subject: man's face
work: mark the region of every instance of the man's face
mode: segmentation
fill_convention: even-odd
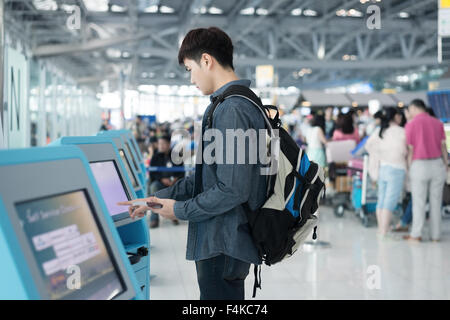
[[[407,111],[411,119],[414,118],[417,113],[417,108],[412,104],[408,106]]]
[[[164,139],[158,139],[158,151],[162,153],[167,153],[169,151],[170,147],[170,146],[169,142]]]
[[[204,95],[209,95],[214,92],[213,87],[213,82],[211,81],[211,77],[210,70],[206,61],[203,56],[198,64],[195,60],[193,60],[186,58],[184,60],[184,64],[188,72],[190,72],[190,77],[191,83],[197,87]]]

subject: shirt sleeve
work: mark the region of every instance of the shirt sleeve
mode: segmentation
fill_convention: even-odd
[[[335,130],[333,133],[332,140],[339,140],[341,137],[341,132],[339,130]]]
[[[377,139],[379,131],[380,130],[375,130],[369,137],[365,145],[365,148],[370,155],[373,155],[376,151]]]
[[[193,193],[193,187],[194,189],[193,183],[192,176],[188,176],[181,179],[171,186],[156,192],[155,196],[162,199],[173,199],[179,201],[183,201],[188,199],[192,197]]]
[[[244,132],[250,128],[250,121],[240,109],[239,103],[226,101],[216,109],[213,128],[217,129],[216,133],[223,136],[222,151],[222,161],[216,161],[216,170],[217,182],[208,189],[191,199],[184,201],[177,201],[174,206],[175,216],[179,219],[197,222],[209,219],[226,212],[247,201],[249,197],[251,185],[252,164],[249,163],[249,153],[247,148],[244,150],[239,150],[239,154],[245,153],[245,161],[242,165],[237,160],[238,152],[236,138],[231,144],[234,154],[234,159],[233,163],[228,163],[226,151],[230,147],[230,143],[226,137],[226,129],[243,129]],[[220,146],[217,145],[216,154]],[[206,148],[202,151],[206,154]]]
[[[359,127],[355,126],[353,135],[354,135],[355,140],[357,144],[361,141],[360,140],[358,128]]]

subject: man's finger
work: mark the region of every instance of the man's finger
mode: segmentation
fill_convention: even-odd
[[[133,214],[133,218],[137,216],[143,216],[145,215],[147,210],[148,210],[148,207],[144,206],[141,206],[139,207],[133,211],[132,216]]]
[[[154,196],[152,196],[146,199],[148,203],[149,202],[153,202],[160,203],[160,199]]]
[[[117,205],[125,205],[123,206],[127,205],[131,205],[134,203],[131,201],[121,201],[123,202],[118,202]]]
[[[152,206],[151,211],[155,213],[160,214],[162,213],[163,207],[161,208],[153,208]]]

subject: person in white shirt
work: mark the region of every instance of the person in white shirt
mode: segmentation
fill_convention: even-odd
[[[407,152],[405,131],[396,121],[397,110],[394,108],[388,108],[383,111],[383,115],[380,128],[376,129],[369,138],[365,146],[370,157],[375,157],[379,161],[378,178],[378,194],[376,215],[378,224],[378,233],[383,238],[388,237],[388,233],[393,212],[396,208],[402,193],[407,167]]]
[[[307,132],[306,139],[307,145],[307,154],[310,160],[315,162],[324,168],[326,165],[325,146],[327,142],[325,135],[325,119],[323,115],[314,114],[311,124],[311,128]]]

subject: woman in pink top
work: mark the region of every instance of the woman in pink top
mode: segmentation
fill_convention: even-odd
[[[339,115],[337,121],[336,125],[336,129],[333,134],[332,141],[346,140],[355,140],[356,144],[358,144],[360,139],[358,131],[354,126],[352,114],[349,111],[348,113]]]

